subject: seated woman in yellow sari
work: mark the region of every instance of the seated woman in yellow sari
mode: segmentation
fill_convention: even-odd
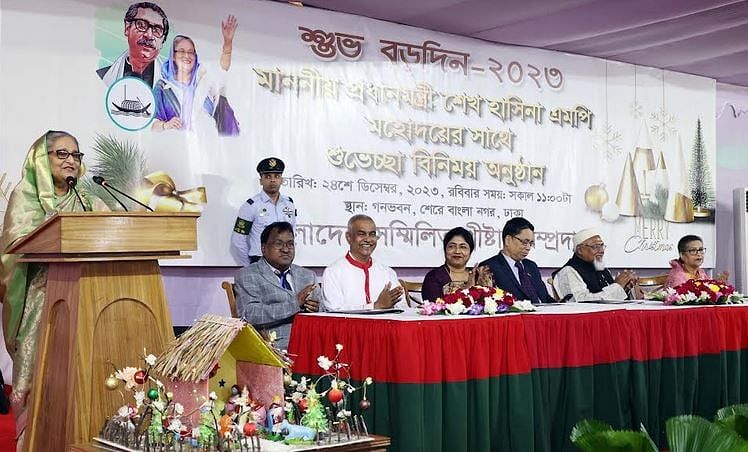
[[[4,253],[7,249],[57,212],[83,211],[83,204],[87,210],[109,210],[102,201],[80,190],[80,202],[65,180],[72,175],[77,181],[85,172],[77,139],[67,132],[49,131],[34,143],[28,153],[22,171],[21,180],[11,193],[6,212],[0,245],[0,257],[2,261],[2,282],[6,289],[3,299],[3,329],[6,347],[13,360],[13,370],[11,402],[16,418],[17,437],[22,433],[26,424],[26,403],[31,384],[36,351],[36,344],[46,289],[47,265],[17,262],[20,256]]]

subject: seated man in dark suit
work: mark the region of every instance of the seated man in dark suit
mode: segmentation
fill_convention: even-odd
[[[292,225],[287,222],[275,222],[265,228],[260,236],[262,258],[239,270],[235,277],[235,289],[237,301],[237,310],[241,318],[250,323],[259,330],[277,331],[277,346],[283,350],[287,347],[292,321],[295,314],[301,311],[315,312],[319,310],[320,292],[313,271],[292,264],[295,254],[294,234]]]
[[[548,293],[546,286],[541,277],[537,265],[532,261],[526,258],[534,244],[534,226],[527,220],[521,217],[515,217],[506,222],[502,230],[503,247],[500,253],[479,264],[488,266],[492,270],[495,286],[511,293],[519,300],[529,300],[533,303],[555,301]]]

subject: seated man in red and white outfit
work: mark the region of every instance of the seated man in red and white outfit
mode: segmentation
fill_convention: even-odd
[[[324,293],[323,309],[327,311],[337,311],[367,309],[405,308],[406,304],[403,298],[403,289],[399,285],[398,279],[394,270],[373,260],[371,256],[376,247],[378,238],[375,222],[367,215],[355,215],[349,219],[346,239],[349,244],[349,251],[346,256],[336,261],[324,270],[322,286]]]

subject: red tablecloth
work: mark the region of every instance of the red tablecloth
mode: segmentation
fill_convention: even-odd
[[[363,319],[316,315],[298,315],[294,322],[288,351],[296,355],[294,372],[306,374],[321,374],[316,359],[321,355],[332,356],[337,343],[344,345],[343,361],[352,364],[352,377],[359,380],[371,375],[377,381],[400,383],[452,382],[506,375],[528,373],[533,369],[587,366],[630,360],[643,360],[684,357],[748,349],[748,306],[709,307],[638,310],[624,309],[578,314],[545,314],[539,313],[460,319],[398,321],[373,317]]]
[[[320,355],[335,356],[335,343],[344,345],[341,360],[350,364],[353,379],[360,381],[370,375],[376,381],[369,393],[373,406],[367,413],[373,431],[393,437],[393,451],[574,451],[568,436],[575,423],[586,418],[598,419],[620,428],[637,428],[643,423],[658,444],[665,446],[664,422],[670,417],[687,412],[711,418],[719,407],[748,401],[748,306],[663,308],[659,305],[607,306],[570,305],[538,308],[547,312],[472,318],[424,318],[416,316],[349,318],[327,315],[298,315],[294,321],[288,350],[295,355],[294,373],[320,375],[317,359]]]

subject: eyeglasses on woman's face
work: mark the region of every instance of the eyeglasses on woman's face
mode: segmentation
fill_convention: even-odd
[[[690,248],[683,251],[682,252],[692,256],[696,256],[700,254],[702,255],[705,254],[707,249],[705,247],[701,247],[699,248]]]
[[[78,151],[70,152],[64,149],[58,149],[60,150],[48,151],[48,155],[54,153],[58,159],[63,161],[67,159],[71,156],[73,157],[73,160],[80,163],[84,155],[85,154]]]

